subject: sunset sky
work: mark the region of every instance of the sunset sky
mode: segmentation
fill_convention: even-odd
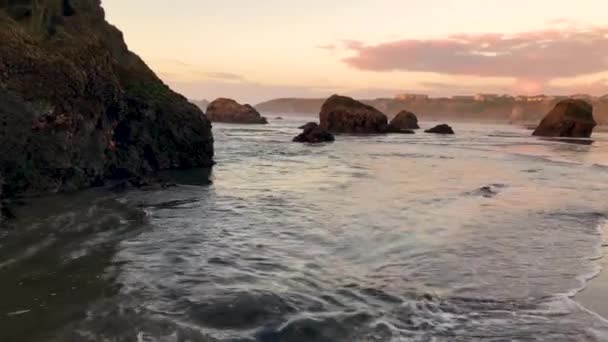
[[[425,93],[435,96],[444,96],[477,93],[556,94],[591,93],[597,95],[608,94],[608,0],[433,0],[178,0],[102,0],[109,21],[122,30],[131,49],[137,53],[172,87],[190,98],[211,100],[220,96],[232,97],[240,101],[254,103],[278,97],[323,97],[333,93],[342,93],[362,98],[389,97],[402,92]]]

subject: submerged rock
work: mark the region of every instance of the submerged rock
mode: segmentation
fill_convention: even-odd
[[[293,140],[293,142],[308,143],[312,143],[331,142],[335,141],[334,135],[322,128],[316,123],[310,122],[300,127],[299,128],[304,130],[300,135],[296,136]]]
[[[476,194],[486,198],[490,198],[495,196],[499,193],[495,191],[494,190],[491,186],[484,186],[482,187],[476,191]]]
[[[569,99],[560,102],[547,114],[533,133],[534,136],[556,137],[589,138],[597,124],[593,116],[593,109],[592,105],[582,100],[573,99]]]
[[[427,133],[440,134],[451,135],[455,134],[453,130],[449,125],[445,124],[441,124],[425,131]]]
[[[210,123],[199,109],[165,85],[141,59],[127,48],[121,32],[106,22],[104,13],[99,0],[63,0],[63,7],[57,0],[21,0],[17,1],[0,1],[0,101],[0,172],[4,177],[4,196],[12,196],[23,193],[38,194],[73,190],[100,185],[106,180],[134,177],[166,169],[213,165],[213,140]]]
[[[492,184],[484,186],[483,186],[473,192],[467,193],[468,195],[479,196],[486,198],[492,198],[498,195],[501,189],[503,189],[507,187],[507,185],[503,184]]]
[[[405,110],[400,112],[393,118],[389,124],[388,129],[388,133],[406,133],[413,134],[413,130],[419,129],[418,120],[415,114]]]
[[[387,117],[382,113],[373,107],[364,104],[349,97],[334,95],[325,101],[321,109],[320,116],[320,127],[328,131],[335,133],[386,133],[388,124]]]
[[[257,110],[248,104],[242,105],[234,100],[225,98],[218,98],[209,104],[206,113],[207,118],[213,122],[215,122],[249,124],[266,124],[268,123],[266,118],[261,116]]]

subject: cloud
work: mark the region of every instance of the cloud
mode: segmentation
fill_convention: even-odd
[[[208,78],[219,80],[232,81],[243,81],[244,79],[242,76],[237,74],[225,72],[205,72],[201,73]]]
[[[603,95],[608,94],[608,79],[606,78],[599,79],[585,82],[579,82],[565,85],[559,84],[555,84],[549,83],[545,88],[546,93],[553,94],[563,94],[567,95],[578,94],[582,94]]]
[[[165,78],[187,81],[188,80],[211,80],[221,82],[237,83],[246,81],[243,76],[235,73],[222,71],[205,71],[200,67],[186,62],[175,59],[153,59],[148,62]]]
[[[433,72],[442,74],[487,77],[506,77],[529,80],[542,83],[557,77],[574,77],[580,75],[597,73],[608,70],[608,27],[598,27],[585,29],[571,27],[561,29],[526,32],[513,35],[498,34],[452,35],[446,38],[422,40],[409,39],[382,43],[377,45],[366,45],[357,41],[345,42],[345,47],[354,54],[342,61],[356,69],[370,71],[383,71]]]

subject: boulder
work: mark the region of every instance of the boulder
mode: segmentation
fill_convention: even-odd
[[[213,162],[213,139],[210,123],[199,108],[171,90],[139,57],[129,50],[120,31],[105,21],[105,15],[99,0],[20,0],[0,2],[0,173],[4,176],[3,197],[10,197],[25,193],[34,195],[74,190],[101,185],[108,179],[119,179],[154,173],[160,170],[211,166]]]
[[[451,135],[455,134],[453,130],[449,125],[445,124],[441,124],[425,131],[426,133],[441,134],[447,135]]]
[[[334,95],[325,101],[321,109],[320,116],[320,127],[330,132],[339,133],[371,134],[386,133],[388,124],[387,117],[375,108],[345,96]]]
[[[296,136],[293,140],[293,142],[308,143],[312,143],[331,142],[335,141],[334,135],[322,128],[316,123],[311,122],[298,128],[304,130],[300,135]]]
[[[303,125],[298,127],[300,129],[305,130],[317,127],[320,125],[315,122],[309,122]]]
[[[411,134],[415,132],[412,131],[420,128],[418,124],[418,120],[415,114],[405,110],[400,112],[393,118],[389,124],[388,128],[388,132],[393,133],[407,133]]]
[[[547,114],[533,133],[534,136],[557,137],[584,138],[590,138],[594,128],[597,124],[593,116],[593,109],[592,105],[582,100],[573,99],[569,99],[560,102]]]
[[[225,98],[218,98],[209,104],[206,113],[207,118],[213,122],[248,124],[266,124],[268,123],[266,118],[261,116],[259,112],[249,104],[242,105],[234,100]]]

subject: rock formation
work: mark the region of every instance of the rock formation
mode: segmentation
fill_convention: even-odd
[[[320,127],[334,133],[360,133],[364,134],[375,133],[386,133],[387,129],[387,117],[382,113],[373,107],[364,104],[351,98],[337,95],[334,95],[325,101],[321,109],[320,116]]]
[[[209,104],[206,113],[207,118],[213,122],[215,122],[249,124],[268,124],[267,119],[261,116],[260,113],[248,104],[242,105],[231,99],[223,98],[218,98]]]
[[[307,143],[312,143],[331,142],[335,141],[335,136],[322,128],[316,123],[311,122],[298,128],[304,130],[300,135],[296,136],[293,140],[294,142]]]
[[[569,99],[559,102],[545,117],[533,133],[534,136],[559,137],[586,138],[590,137],[596,124],[593,115],[593,107],[588,103],[582,100]]]
[[[412,129],[413,130],[419,129],[418,120],[415,114],[405,110],[398,113],[390,122],[388,127],[388,131],[392,133],[413,133]]]
[[[454,120],[476,122],[499,123],[508,123],[520,125],[534,124],[534,129],[543,117],[547,113],[560,101],[566,99],[560,96],[535,97],[525,98],[504,96],[488,101],[478,101],[472,95],[468,100],[460,98],[430,98],[425,100],[411,99],[380,98],[370,99],[357,99],[363,103],[374,107],[390,117],[403,110],[407,110],[416,113],[424,113],[425,119],[433,121]],[[267,101],[254,106],[259,111],[265,113],[275,113],[283,115],[296,114],[300,115],[305,114],[317,115],[326,99],[322,98],[309,98],[305,99],[293,98],[284,98]],[[594,119],[601,125],[608,125],[608,96],[585,99],[591,101],[594,109]]]
[[[432,128],[425,131],[427,133],[440,134],[451,135],[455,134],[453,130],[449,125],[446,124],[442,124]]]
[[[169,89],[146,65],[139,57],[129,51],[119,30],[107,23],[99,0],[12,0],[0,2],[0,172],[4,177],[4,196],[12,196],[23,193],[36,194],[73,190],[102,184],[105,180],[133,177],[163,169],[209,166],[213,164],[213,140],[210,123],[197,107]]]

